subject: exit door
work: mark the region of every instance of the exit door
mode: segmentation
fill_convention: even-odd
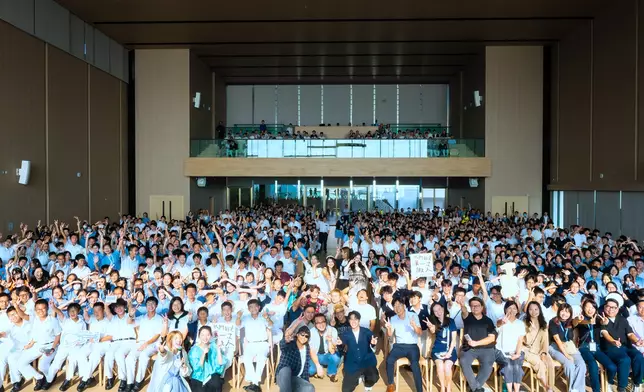
[[[529,196],[493,196],[492,199],[492,211],[491,211],[493,215],[497,213],[501,215],[505,213],[508,217],[513,215],[517,210],[520,214],[524,212],[528,212],[529,204]]]
[[[152,195],[150,198],[150,205],[149,218],[158,220],[161,216],[165,216],[169,220],[174,219],[181,220],[185,219],[184,202],[183,196],[177,195]]]

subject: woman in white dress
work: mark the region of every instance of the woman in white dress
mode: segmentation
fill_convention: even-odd
[[[186,379],[191,373],[188,356],[183,347],[183,335],[178,331],[169,332],[164,345],[163,343],[159,346],[157,358],[154,364],[150,382],[147,391],[152,392],[192,392]]]
[[[329,283],[327,279],[323,274],[323,268],[321,267],[317,256],[313,255],[310,262],[303,254],[297,245],[295,245],[295,249],[300,256],[305,267],[304,282],[309,286],[315,286],[319,287],[322,293],[327,293],[330,291],[330,287]]]

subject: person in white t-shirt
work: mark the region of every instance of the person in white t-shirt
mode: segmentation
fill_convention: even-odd
[[[524,372],[523,371],[524,354],[522,349],[524,338],[526,334],[525,323],[517,318],[519,311],[519,305],[513,301],[509,301],[504,304],[505,316],[499,320],[498,334],[496,342],[496,349],[500,351],[505,358],[507,365],[503,367],[501,371],[504,377],[509,392],[519,392],[520,387]]]
[[[368,303],[368,296],[366,290],[360,290],[357,294],[357,301],[358,303],[351,307],[351,310],[356,311],[360,314],[360,326],[369,329],[373,332],[375,331],[376,321],[376,311],[374,307]]]

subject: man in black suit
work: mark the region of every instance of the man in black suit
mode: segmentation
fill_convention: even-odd
[[[377,344],[377,337],[368,329],[360,326],[360,314],[355,311],[351,311],[348,317],[351,329],[343,332],[340,336],[336,345],[343,345],[346,351],[344,365],[344,375],[342,385],[342,392],[353,392],[358,385],[360,377],[364,378],[365,391],[371,391],[373,386],[378,381],[379,377],[375,353],[375,348]]]

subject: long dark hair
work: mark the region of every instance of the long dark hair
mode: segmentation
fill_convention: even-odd
[[[444,328],[449,326],[451,319],[450,319],[446,309],[445,308],[440,302],[435,302],[431,305],[429,319],[431,323],[438,327]],[[437,305],[443,308],[444,316],[442,324],[435,314],[434,309]]]
[[[178,301],[181,305],[182,310],[180,315],[186,313],[183,300],[179,297],[173,297],[170,302],[168,311],[167,316],[170,319],[175,317],[175,313],[172,309],[173,304]]]
[[[534,301],[530,301],[526,308],[526,317],[524,321],[526,328],[530,328],[532,324],[532,318],[529,313],[530,307],[534,305],[539,309],[539,313],[537,319],[538,326],[540,330],[544,330],[548,327],[544,317],[541,306],[538,302]]]

